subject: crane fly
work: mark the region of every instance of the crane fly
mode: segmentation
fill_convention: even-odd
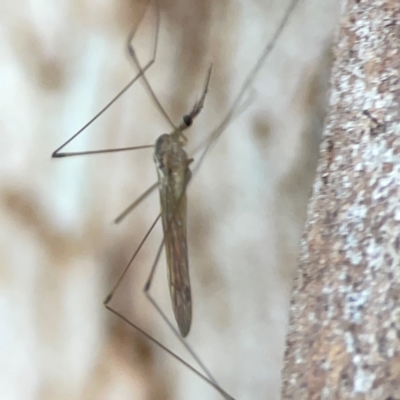
[[[195,160],[188,157],[183,147],[187,141],[183,131],[192,125],[194,119],[201,111],[206,96],[211,74],[211,67],[210,67],[202,96],[195,104],[191,112],[183,117],[183,121],[176,130],[169,134],[163,134],[157,140],[155,145],[154,160],[157,166],[161,211],[168,272],[168,277],[170,292],[174,314],[182,337],[186,337],[190,330],[192,315],[192,305],[188,263],[187,236],[186,188],[191,176],[189,164]]]
[[[160,200],[160,212],[134,253],[121,275],[104,302],[106,308],[129,324],[216,389],[226,399],[235,399],[220,387],[220,386],[201,360],[183,338],[187,336],[190,330],[192,318],[192,298],[190,285],[187,237],[187,206],[186,191],[192,175],[189,165],[195,160],[189,157],[184,149],[188,141],[184,133],[193,123],[194,119],[199,115],[204,105],[211,77],[212,66],[209,67],[204,86],[200,98],[194,104],[190,112],[184,116],[181,123],[176,126],[159,101],[146,77],[146,73],[155,61],[156,57],[160,23],[159,8],[157,1],[153,0],[156,19],[156,29],[151,60],[142,66],[133,46],[132,42],[139,24],[133,30],[129,36],[127,44],[128,53],[139,72],[110,102],[76,133],[53,152],[52,158],[99,154],[154,148],[153,156],[157,171],[158,181],[150,187],[115,219],[116,224],[121,221],[140,203],[158,188]],[[74,152],[60,152],[63,148],[69,144],[112,105],[140,78],[143,82],[148,93],[159,111],[171,127],[173,131],[160,135],[154,145],[149,145]],[[164,237],[160,246],[143,290],[147,298],[200,367],[203,373],[196,369],[141,328],[110,306],[111,299],[135,258],[160,218],[162,222]],[[292,0],[273,36],[264,48],[257,62],[248,75],[231,107],[222,120],[210,134],[206,142],[194,152],[202,150],[193,174],[198,170],[211,147],[230,123],[246,106],[245,96],[255,77],[273,48],[295,7],[299,0]],[[170,296],[173,310],[179,331],[172,324],[150,294],[151,283],[163,248],[165,248]]]

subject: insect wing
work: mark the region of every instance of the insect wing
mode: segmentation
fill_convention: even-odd
[[[174,143],[170,135],[163,135],[157,140],[155,158],[158,168],[161,210],[164,235],[170,292],[174,313],[181,334],[183,338],[189,333],[192,316],[192,305],[188,263],[187,230],[187,210],[186,187],[191,175],[186,154],[181,147]]]

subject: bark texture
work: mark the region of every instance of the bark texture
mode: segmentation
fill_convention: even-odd
[[[400,53],[400,4],[398,0],[376,1],[350,1],[344,2],[331,82],[330,108],[322,143],[317,175],[309,208],[306,229],[302,244],[299,273],[292,298],[291,315],[283,375],[283,399],[400,399],[400,273],[399,264],[400,234]]]

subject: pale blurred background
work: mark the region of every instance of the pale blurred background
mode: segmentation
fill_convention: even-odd
[[[1,237],[0,292],[0,400],[159,399],[222,399],[218,393],[102,307],[102,302],[159,211],[158,194],[154,194],[118,226],[111,222],[123,209],[157,179],[151,150],[55,160],[50,158],[51,153],[102,108],[135,74],[124,47],[129,31],[139,20],[146,3],[132,0],[25,0],[17,1],[3,0],[0,6],[1,29],[0,196]],[[188,341],[224,389],[237,399],[278,399],[290,289],[296,266],[297,249],[317,159],[319,137],[322,129],[331,60],[331,47],[339,15],[339,1],[302,0],[297,7],[282,37],[252,86],[250,106],[227,129],[205,161],[189,188],[189,249],[194,315]],[[205,108],[188,134],[190,142],[201,142],[224,115],[257,58],[279,24],[289,0],[259,0],[161,0],[161,24],[157,60],[148,75],[157,94],[176,124],[201,93],[208,66],[213,62],[213,73]],[[78,140],[68,147],[68,151],[150,144],[170,127],[160,116],[140,84],[136,85]],[[161,239],[160,225],[144,247],[111,304],[194,365],[182,347],[144,297],[142,289]],[[164,261],[162,257],[151,292],[173,322]],[[155,29],[154,10],[148,9],[134,43],[142,56],[151,45]]]

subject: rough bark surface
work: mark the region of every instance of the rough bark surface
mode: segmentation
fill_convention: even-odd
[[[306,231],[302,244],[299,273],[292,298],[291,315],[283,375],[283,399],[400,399],[400,277],[399,260],[400,238],[400,104],[400,4],[398,0],[376,1],[351,1],[345,2],[342,11],[342,20],[335,52],[335,63],[331,80],[330,108],[322,143],[318,171],[309,208]]]

